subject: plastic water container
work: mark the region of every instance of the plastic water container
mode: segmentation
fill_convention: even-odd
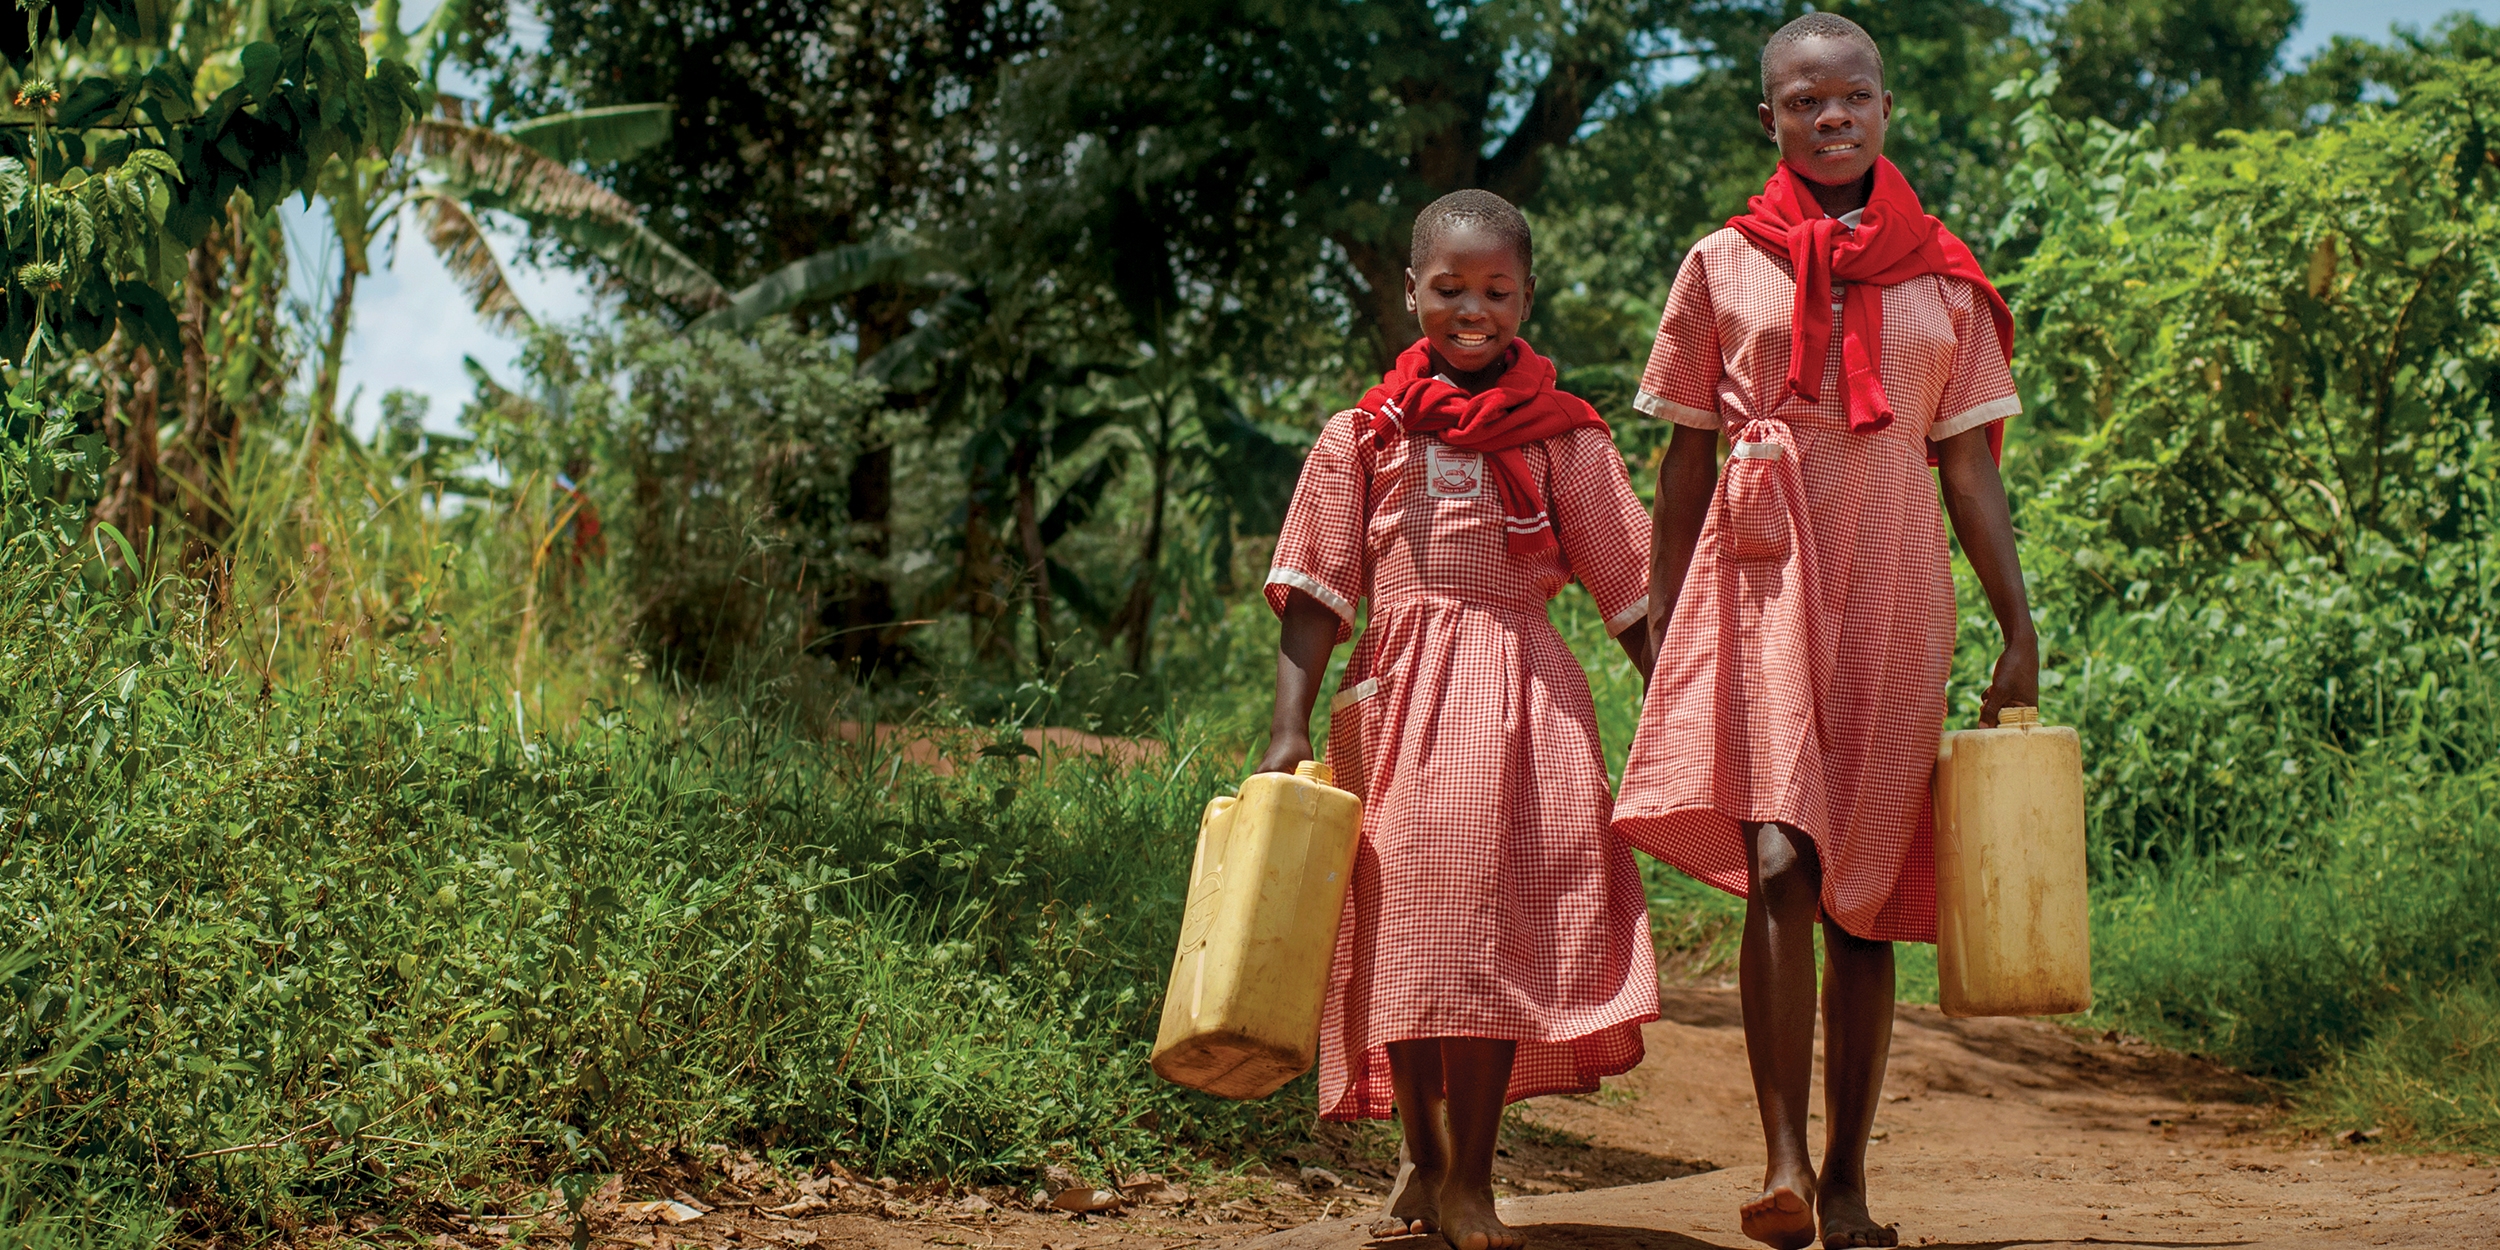
[[[1998,727],[1945,733],[1934,776],[1935,854],[1939,916],[1937,955],[1942,1009],[1948,1017],[2042,1015],[2085,1011],[2092,1005],[2085,821],[2079,740],[2073,728],[2040,726],[2036,708],[2002,708]]]
[[[1259,774],[1242,783],[1238,797],[1217,797],[1204,810],[1182,929],[1151,1064],[1164,1079],[1219,1096],[1247,1099],[1265,1096],[1311,1067],[1316,1057],[1320,1015],[1360,830],[1360,800],[1335,786],[1329,765],[1305,761],[1294,774]]]

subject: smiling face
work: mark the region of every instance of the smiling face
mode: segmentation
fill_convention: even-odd
[[[1759,118],[1767,134],[1778,144],[1783,160],[1802,177],[1825,186],[1850,186],[1866,176],[1880,157],[1893,104],[1892,94],[1883,88],[1880,64],[1868,48],[1851,40],[1822,36],[1810,36],[1775,49],[1766,70],[1770,99],[1759,107]]]
[[[1462,222],[1447,229],[1421,267],[1407,270],[1407,308],[1418,317],[1426,343],[1455,381],[1467,386],[1474,376],[1497,371],[1532,305],[1534,282],[1518,249],[1483,228]]]

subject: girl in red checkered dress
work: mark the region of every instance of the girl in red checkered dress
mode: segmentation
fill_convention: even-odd
[[[1944,502],[2005,635],[1980,721],[1992,725],[2000,706],[2035,704],[2038,659],[1995,451],[2004,419],[2020,409],[2009,370],[2012,320],[1968,250],[1925,211],[1881,150],[1892,102],[1873,40],[1846,19],[1818,12],[1783,28],[1764,49],[1762,123],[1783,159],[1748,213],[1692,248],[1673,287],[1637,406],[1677,424],[1660,472],[1651,588],[1659,658],[1624,777],[1614,826],[1640,847],[1748,900],[1740,968],[1747,1041],[1769,1157],[1762,1193],[1740,1211],[1746,1234],[1778,1247],[1893,1246],[1899,1234],[1868,1214],[1864,1160],[1888,1054],[1894,992],[1893,940],[1934,941],[1936,913],[1929,790],[1955,633],[1955,594],[1932,463],[1940,465]],[[1818,1175],[1806,1139],[1816,1012],[1814,931],[1825,936],[1826,1150]],[[1714,456],[1723,431],[1735,438],[1723,477]]]
[[[1659,1011],[1644,895],[1629,848],[1608,829],[1611,798],[1585,673],[1549,622],[1546,603],[1575,577],[1587,587],[1627,655],[1647,671],[1646,521],[1606,427],[1587,404],[1554,389],[1554,367],[1515,335],[1534,295],[1528,227],[1513,206],[1486,192],[1458,192],[1419,215],[1406,296],[1425,333],[1358,408],[1333,416],[1305,462],[1266,589],[1283,625],[1272,741],[1259,770],[1286,771],[1312,755],[1308,724],[1332,648],[1351,636],[1358,603],[1369,600],[1369,620],[1332,704],[1328,748],[1339,782],[1364,798],[1363,831],[1320,1032],[1320,1110],[1332,1120],[1399,1114],[1407,1161],[1379,1232],[1439,1232],[1460,1250],[1517,1246],[1520,1239],[1495,1217],[1490,1185],[1495,1136],[1507,1100],[1587,1090],[1641,1059],[1640,1025]]]

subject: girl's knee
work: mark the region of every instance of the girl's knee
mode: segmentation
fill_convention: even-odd
[[[1820,863],[1811,838],[1796,829],[1774,822],[1765,822],[1748,828],[1749,870],[1756,897],[1775,907],[1820,899]]]

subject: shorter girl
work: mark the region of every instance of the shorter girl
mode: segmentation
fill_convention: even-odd
[[[1371,617],[1333,703],[1329,747],[1338,782],[1364,798],[1363,833],[1331,975],[1320,1038],[1320,1111],[1326,1119],[1400,1116],[1406,1165],[1377,1234],[1439,1231],[1457,1250],[1494,1250],[1521,1242],[1495,1215],[1490,1170],[1505,1102],[1551,1093],[1590,1091],[1642,1058],[1641,1024],[1659,1013],[1644,895],[1629,847],[1609,830],[1612,801],[1584,671],[1548,621],[1547,602],[1577,574],[1634,664],[1647,672],[1646,518],[1605,425],[1585,402],[1555,390],[1555,367],[1515,336],[1533,301],[1532,245],[1525,219],[1500,196],[1465,190],[1435,201],[1416,220],[1406,297],[1425,334],[1356,408],[1333,416],[1307,459],[1277,547],[1266,595],[1283,622],[1271,743],[1259,771],[1287,771],[1312,755],[1308,723],[1332,647],[1350,637],[1357,603],[1369,598]]]

